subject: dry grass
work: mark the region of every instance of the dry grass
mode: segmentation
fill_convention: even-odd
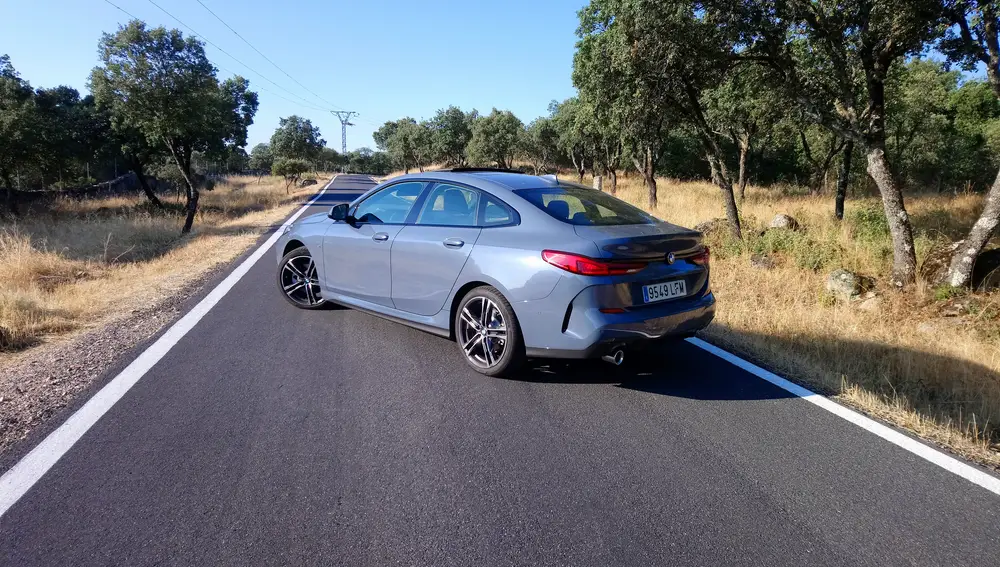
[[[719,303],[717,318],[705,335],[714,342],[802,380],[850,404],[998,468],[1000,463],[1000,293],[972,295],[960,298],[969,307],[959,316],[943,317],[941,311],[956,301],[940,290],[920,288],[914,293],[894,292],[886,283],[891,261],[891,249],[878,198],[849,199],[844,222],[837,222],[832,213],[833,198],[789,188],[750,188],[741,210],[746,241],[738,244],[724,235],[713,235],[713,284]],[[983,204],[980,195],[910,195],[907,205],[915,225],[918,260],[936,240],[959,236],[973,223]],[[689,227],[706,220],[724,216],[719,189],[707,183],[682,183],[660,179],[656,216]],[[860,309],[857,302],[837,302],[823,290],[827,274],[840,266],[876,278],[879,307],[873,310]],[[638,178],[620,180],[618,196],[646,209],[645,189]],[[803,232],[771,231],[761,234],[768,221],[778,212],[793,215],[805,228]],[[752,266],[750,255],[768,256],[776,264],[771,270]]]
[[[259,185],[253,177],[234,177],[201,194],[200,210],[191,235],[180,236],[184,205],[173,198],[166,199],[166,211],[150,207],[142,195],[75,200],[61,198],[49,203],[33,205],[19,220],[0,219],[0,364],[13,361],[17,352],[67,333],[97,325],[129,312],[137,306],[169,294],[208,272],[213,266],[236,258],[263,232],[282,219],[316,187],[297,190],[287,196],[280,178],[265,178]]]

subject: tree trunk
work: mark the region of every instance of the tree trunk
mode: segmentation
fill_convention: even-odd
[[[152,190],[148,183],[144,174],[144,168],[140,159],[133,157],[131,161],[133,174],[135,174],[140,185],[148,200],[160,209],[164,208],[163,204]]]
[[[186,202],[187,213],[184,225],[182,229],[182,234],[186,234],[190,232],[192,227],[197,208],[199,197],[200,195],[197,189],[192,189],[187,196],[187,204]]]
[[[1000,223],[1000,173],[999,173],[986,197],[986,202],[982,213],[969,232],[961,246],[955,250],[950,263],[948,278],[948,282],[952,287],[970,286],[972,272],[977,258],[990,239]]]
[[[904,205],[902,193],[892,174],[885,157],[884,144],[877,144],[867,148],[867,171],[880,190],[884,209],[890,230],[893,246],[893,263],[892,284],[900,289],[915,282],[916,262],[911,223]]]
[[[738,240],[742,240],[742,233],[741,228],[734,190],[730,176],[724,162],[715,154],[709,153],[707,157],[713,172],[714,181],[721,190],[728,223],[729,223],[732,236]]]
[[[610,181],[609,187],[609,191],[611,195],[616,195],[617,185],[617,170],[614,168],[608,168],[608,173]]]
[[[739,159],[738,196],[741,203],[745,198],[745,190],[747,183],[747,173],[748,155],[750,147],[749,135],[745,134],[739,138]]]
[[[849,140],[845,145],[838,177],[837,189],[835,201],[835,215],[838,220],[842,220],[844,215],[844,207],[848,186],[850,174],[852,157],[854,146],[854,142]]]
[[[657,206],[657,185],[655,177],[651,171],[644,171],[643,174],[644,182],[646,186],[647,190],[648,206],[654,213]]]
[[[657,186],[655,176],[655,163],[653,159],[651,148],[647,146],[641,160],[634,157],[632,159],[636,168],[642,175],[647,191],[648,206],[651,211],[655,211],[657,204]]]
[[[16,216],[20,215],[19,214],[17,190],[10,177],[9,172],[3,170],[0,174],[5,185],[6,185],[5,206],[7,210],[11,215]]]
[[[198,201],[200,195],[198,190],[194,186],[190,176],[190,167],[191,151],[183,147],[179,156],[177,150],[171,142],[167,141],[167,145],[185,182],[186,196],[186,205],[187,213],[184,224],[182,228],[182,234],[187,234],[191,230],[197,209]]]

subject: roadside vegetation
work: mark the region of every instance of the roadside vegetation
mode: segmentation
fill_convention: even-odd
[[[316,188],[297,188],[287,195],[283,179],[271,177],[234,176],[221,181],[202,198],[193,231],[183,236],[177,229],[187,216],[183,196],[164,196],[162,208],[151,205],[143,195],[131,195],[78,199],[63,197],[26,207],[21,219],[0,222],[0,349],[0,366],[17,352],[63,334],[100,325],[173,293],[241,254],[263,233],[275,227]]]

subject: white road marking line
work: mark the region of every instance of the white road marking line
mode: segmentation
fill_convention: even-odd
[[[698,338],[691,338],[687,341],[776,386],[872,433],[909,452],[1000,496],[1000,479],[914,439],[812,391],[753,364],[737,356]]]
[[[236,268],[206,296],[124,369],[10,469],[0,477],[0,518],[108,411],[214,307],[273,245],[283,233],[285,228],[299,217],[326,192],[336,179],[336,174],[327,185],[312,199],[285,221],[281,227]]]

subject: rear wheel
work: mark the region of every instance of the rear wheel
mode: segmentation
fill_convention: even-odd
[[[326,302],[320,295],[320,289],[317,268],[307,248],[303,246],[291,251],[283,257],[278,269],[277,280],[278,286],[286,300],[298,307],[304,309],[318,309],[326,306]]]
[[[473,289],[467,293],[460,303],[456,311],[454,325],[456,340],[468,364],[478,372],[490,376],[508,376],[519,368],[525,359],[523,340],[515,314],[509,303],[494,287],[484,286]]]

